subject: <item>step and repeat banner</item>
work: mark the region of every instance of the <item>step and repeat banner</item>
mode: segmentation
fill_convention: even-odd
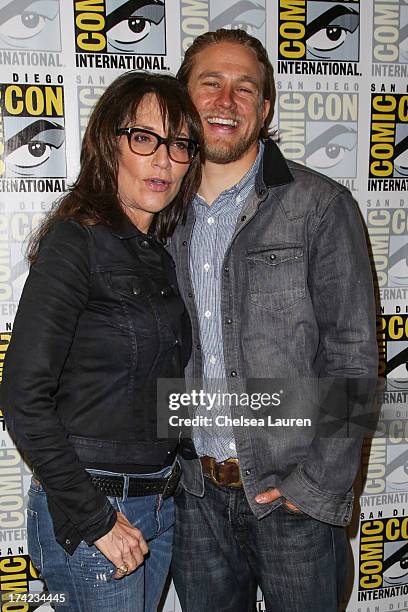
[[[380,352],[380,387],[381,418],[375,437],[364,446],[357,488],[361,493],[350,532],[354,572],[346,612],[408,611],[408,251],[408,0],[0,0],[0,379],[20,294],[28,271],[24,255],[27,235],[39,224],[54,200],[61,195],[78,171],[80,143],[91,109],[108,84],[123,71],[136,69],[175,73],[185,51],[197,35],[220,27],[241,28],[263,41],[276,68],[277,102],[272,128],[279,128],[279,143],[285,156],[316,169],[348,187],[359,204],[369,232],[378,296],[378,341]],[[0,558],[1,612],[30,609],[28,602],[10,603],[9,593],[41,590],[41,584],[27,554],[25,509],[30,473],[9,438],[0,411]],[[164,612],[181,612],[172,586],[163,607]],[[261,593],[257,610],[264,610]]]

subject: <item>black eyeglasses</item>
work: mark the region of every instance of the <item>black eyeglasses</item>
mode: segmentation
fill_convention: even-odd
[[[129,146],[132,152],[139,155],[146,156],[152,155],[156,151],[160,145],[165,144],[170,159],[178,163],[191,163],[198,151],[199,147],[198,143],[190,139],[181,137],[173,138],[164,138],[152,131],[140,128],[130,127],[126,128],[118,128],[116,134],[119,135],[127,135]]]

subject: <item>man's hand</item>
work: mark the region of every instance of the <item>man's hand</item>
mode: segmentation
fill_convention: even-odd
[[[282,493],[276,488],[270,490],[262,492],[255,497],[255,501],[260,504],[270,503],[281,497],[282,497]],[[284,505],[289,509],[296,512],[300,512],[299,508],[296,505],[285,499],[284,500]]]
[[[144,562],[144,556],[148,551],[148,547],[140,530],[132,526],[123,513],[117,511],[117,521],[112,529],[106,534],[94,542],[95,546],[102,552],[107,559],[111,561],[116,568],[125,565],[128,567],[128,571],[124,573],[117,570],[112,578],[118,579],[122,578],[135,570],[140,565]]]

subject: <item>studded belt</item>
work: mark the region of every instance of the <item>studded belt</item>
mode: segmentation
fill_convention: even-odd
[[[129,477],[127,497],[135,497],[162,494],[164,499],[170,496],[175,492],[180,476],[181,469],[178,463],[176,463],[173,470],[170,475],[166,478],[155,479],[151,478],[147,478]],[[107,496],[119,497],[123,497],[125,481],[124,476],[118,476],[94,475],[90,474],[90,479],[93,485],[100,490]]]

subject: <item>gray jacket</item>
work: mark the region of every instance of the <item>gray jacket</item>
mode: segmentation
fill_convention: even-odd
[[[348,190],[332,180],[296,163],[286,162],[276,145],[270,139],[266,144],[262,163],[256,179],[254,196],[250,197],[240,217],[224,260],[221,296],[221,312],[223,324],[223,345],[228,392],[240,393],[269,384],[273,391],[284,390],[281,411],[296,417],[311,417],[313,427],[233,427],[244,487],[252,511],[260,519],[281,504],[281,499],[266,505],[258,505],[254,499],[258,493],[277,486],[284,496],[313,518],[336,525],[346,525],[351,519],[353,497],[352,486],[359,464],[363,428],[350,428],[343,418],[344,414],[352,421],[364,419],[365,410],[374,393],[377,374],[377,354],[373,282],[363,226],[358,207]],[[187,371],[187,378],[200,379],[202,371],[199,328],[189,269],[189,247],[195,212],[191,206],[185,225],[180,223],[171,241],[171,250],[176,262],[179,286],[191,317],[193,333],[193,352]],[[204,492],[201,465],[188,449],[183,454],[183,486],[192,493],[201,496]],[[248,415],[248,408],[237,405],[231,407],[233,418]],[[327,381],[335,382],[335,392],[327,395],[322,389],[334,387]],[[344,423],[329,430],[325,427],[334,421]],[[338,408],[343,416],[337,419]]]

